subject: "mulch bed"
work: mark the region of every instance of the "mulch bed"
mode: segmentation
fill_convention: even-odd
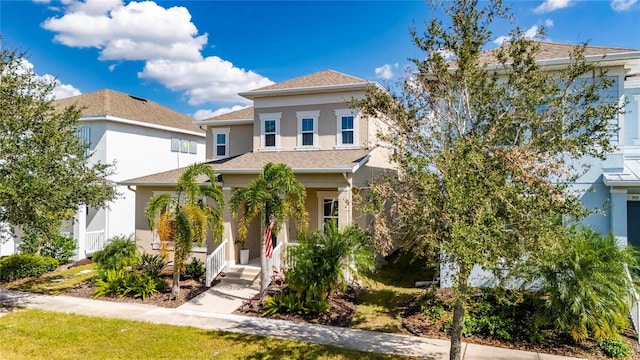
[[[357,307],[357,298],[358,292],[362,289],[350,286],[346,292],[338,292],[333,294],[330,298],[331,309],[328,313],[315,316],[307,315],[277,313],[263,316],[264,310],[259,300],[259,294],[245,303],[233,313],[236,314],[260,317],[264,317],[272,319],[286,320],[296,322],[303,322],[344,327],[349,327]],[[274,281],[268,286],[267,295],[272,295],[286,290],[286,285],[281,281]]]
[[[161,274],[160,277],[167,285],[167,290],[164,292],[158,292],[144,299],[126,296],[124,297],[111,295],[98,297],[97,300],[143,304],[151,305],[168,308],[176,308],[208,290],[204,283],[204,278],[198,281],[190,278],[181,279],[180,284],[180,292],[178,297],[174,298],[171,293],[172,277],[172,269],[169,265]],[[79,286],[62,292],[61,295],[80,297],[93,299],[94,287],[92,283],[84,283]],[[85,260],[84,263],[77,262],[73,265],[78,266],[92,262]],[[212,287],[220,281],[216,280],[212,283]]]
[[[279,314],[263,315],[264,311],[257,296],[251,300],[244,303],[242,307],[236,310],[235,314],[286,320],[297,322],[304,322],[345,327],[349,327],[357,307],[358,295],[367,288],[349,287],[345,293],[337,293],[330,298],[331,308],[330,313],[317,316],[308,316],[296,314]],[[464,342],[527,351],[591,359],[602,359],[607,358],[599,349],[594,341],[587,341],[580,345],[572,343],[568,338],[549,332],[544,340],[534,344],[524,339],[518,339],[511,341],[506,341],[491,337],[473,336],[464,338]],[[426,317],[419,307],[405,304],[402,325],[411,334],[422,337],[449,340],[449,335],[443,329],[442,321],[433,321]],[[632,359],[640,359],[640,347],[637,342],[637,334],[630,326],[622,336],[632,347],[634,354]],[[270,295],[283,291],[286,285],[279,282],[271,285],[267,290]],[[448,297],[447,290],[441,290],[443,299]]]

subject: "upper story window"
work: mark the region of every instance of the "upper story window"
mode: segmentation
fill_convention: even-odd
[[[218,159],[225,158],[229,156],[229,136],[230,128],[225,128],[223,129],[217,129],[213,131],[213,148],[214,153],[213,155],[214,159]]]
[[[77,135],[79,138],[81,142],[86,148],[84,153],[85,157],[86,157],[90,156],[91,152],[90,147],[91,144],[90,139],[90,128],[88,127],[79,127],[77,130]]]
[[[193,154],[197,154],[197,142],[185,139],[175,138],[171,138],[171,152],[177,152]]]
[[[266,150],[274,150],[279,148],[280,144],[280,123],[281,113],[266,113],[262,114],[259,114],[261,125],[261,149]]]
[[[298,147],[303,148],[318,148],[318,119],[320,111],[301,111],[296,113],[298,120],[298,134],[297,139]]]
[[[356,110],[346,109],[341,109],[339,110],[335,110],[337,121],[337,147],[352,147],[358,145],[358,128],[357,117],[358,113]]]

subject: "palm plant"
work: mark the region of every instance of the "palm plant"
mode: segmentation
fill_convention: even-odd
[[[273,234],[278,234],[286,218],[293,218],[298,230],[305,232],[308,226],[308,214],[305,207],[306,191],[304,187],[295,177],[291,168],[285,164],[275,163],[267,163],[263,168],[261,174],[246,187],[236,190],[230,199],[231,215],[238,220],[238,235],[242,242],[246,238],[249,225],[254,218],[262,215],[266,223],[267,219],[274,218]],[[261,298],[264,299],[269,282],[264,238],[261,244]]]
[[[222,235],[223,228],[222,213],[224,202],[222,192],[216,185],[216,173],[208,164],[198,163],[188,167],[178,180],[176,188],[177,192],[177,199],[168,194],[160,194],[152,197],[147,205],[145,212],[151,231],[157,230],[162,245],[162,249],[166,249],[166,243],[173,241],[174,245],[174,268],[172,290],[173,296],[178,296],[180,287],[180,272],[184,270],[186,261],[192,249],[194,240],[200,245],[204,242],[208,229],[215,240]],[[217,206],[210,206],[199,199],[203,196],[214,201]],[[206,176],[208,180],[206,186],[197,180],[201,176]]]

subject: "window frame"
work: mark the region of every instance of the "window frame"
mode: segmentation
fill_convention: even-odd
[[[325,225],[325,219],[335,219],[337,227],[339,225],[340,205],[338,192],[330,191],[317,191],[318,205],[318,231],[324,231]],[[330,200],[336,204],[337,208],[337,212],[335,216],[331,215],[325,217],[324,209],[324,205],[326,200]]]
[[[261,151],[272,151],[280,149],[280,122],[282,113],[281,112],[277,113],[265,113],[259,114],[260,122],[261,125],[260,130],[260,141],[261,139],[260,148]],[[265,125],[267,121],[275,121],[275,131],[274,135],[275,137],[274,146],[266,146],[266,138]]]
[[[295,112],[298,120],[297,145],[297,149],[319,149],[318,121],[320,113],[320,110],[314,110],[312,111],[301,111]],[[303,131],[303,122],[307,119],[311,119],[313,128],[311,132],[307,131]],[[304,145],[303,141],[304,139],[304,134],[308,134],[310,133],[312,134],[313,142],[311,145]]]
[[[359,147],[359,120],[358,116],[360,111],[353,109],[335,109],[336,121],[336,148],[354,148]],[[343,133],[345,130],[342,127],[342,121],[344,117],[353,117],[353,125],[352,129],[348,129],[345,131],[352,131],[353,133],[353,142],[345,144],[343,140]]]
[[[230,128],[220,128],[212,130],[212,135],[213,139],[212,140],[213,144],[212,159],[223,159],[229,157],[230,141]],[[218,135],[225,135],[225,144],[224,142],[225,151],[224,155],[218,155],[218,146],[221,146],[218,143]]]

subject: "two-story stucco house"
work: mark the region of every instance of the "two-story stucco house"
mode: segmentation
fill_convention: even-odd
[[[384,149],[376,146],[376,133],[383,124],[377,119],[365,116],[356,109],[349,108],[347,100],[364,97],[367,88],[378,84],[330,70],[326,70],[239,94],[253,101],[252,107],[195,122],[207,128],[207,161],[216,171],[227,203],[235,190],[246,186],[259,175],[263,166],[268,162],[283,163],[290,166],[307,191],[306,203],[309,216],[309,231],[321,229],[325,221],[336,220],[339,226],[355,223],[363,227],[368,226],[367,217],[360,213],[354,200],[354,194],[378,173],[390,169]],[[155,193],[174,190],[176,182],[183,168],[124,181],[119,183],[136,189],[136,235],[140,244],[148,249],[158,248],[152,244],[158,241],[151,232],[144,215],[144,208]],[[226,259],[228,266],[238,263],[237,246],[232,246],[237,238],[237,226],[227,206],[224,212],[225,225],[223,238],[228,240]],[[250,227],[246,245],[250,250],[250,258],[258,258],[262,226],[257,219]],[[296,240],[297,230],[293,224],[287,224],[276,238],[283,243]],[[212,252],[210,247],[195,248],[194,252]]]
[[[79,124],[78,135],[89,144],[90,162],[115,163],[115,173],[110,178],[120,196],[106,208],[96,209],[80,206],[74,221],[69,223],[62,231],[71,235],[78,241],[77,259],[81,259],[104,246],[106,240],[118,235],[132,235],[135,231],[135,192],[122,185],[117,185],[118,181],[188,165],[205,160],[205,132],[193,123],[194,119],[149,100],[107,89],[55,101],[54,104],[58,109],[74,105],[82,108]],[[8,255],[14,252],[19,244],[11,242],[0,245],[0,255]]]
[[[585,164],[590,166],[587,172],[571,184],[571,190],[578,193],[584,206],[590,209],[598,209],[602,211],[585,219],[582,222],[603,234],[613,233],[621,246],[629,244],[640,246],[640,117],[638,104],[640,100],[640,83],[637,79],[640,74],[640,50],[593,46],[588,46],[585,50],[585,61],[597,64],[597,74],[606,71],[606,75],[612,82],[612,86],[600,95],[608,101],[617,101],[621,104],[626,104],[624,113],[611,120],[611,127],[615,130],[610,141],[617,147],[602,160],[588,158],[582,159],[580,164],[574,164],[578,170]],[[541,42],[536,61],[545,71],[555,71],[565,68],[569,63],[571,53],[576,45],[545,42]],[[476,266],[470,281],[474,286],[491,285],[496,279],[491,275]],[[447,264],[441,264],[441,287],[448,287],[452,285]],[[490,63],[495,59],[492,50],[483,54],[483,61]],[[584,74],[583,78],[589,78],[595,74]],[[489,65],[489,70],[496,68]]]

